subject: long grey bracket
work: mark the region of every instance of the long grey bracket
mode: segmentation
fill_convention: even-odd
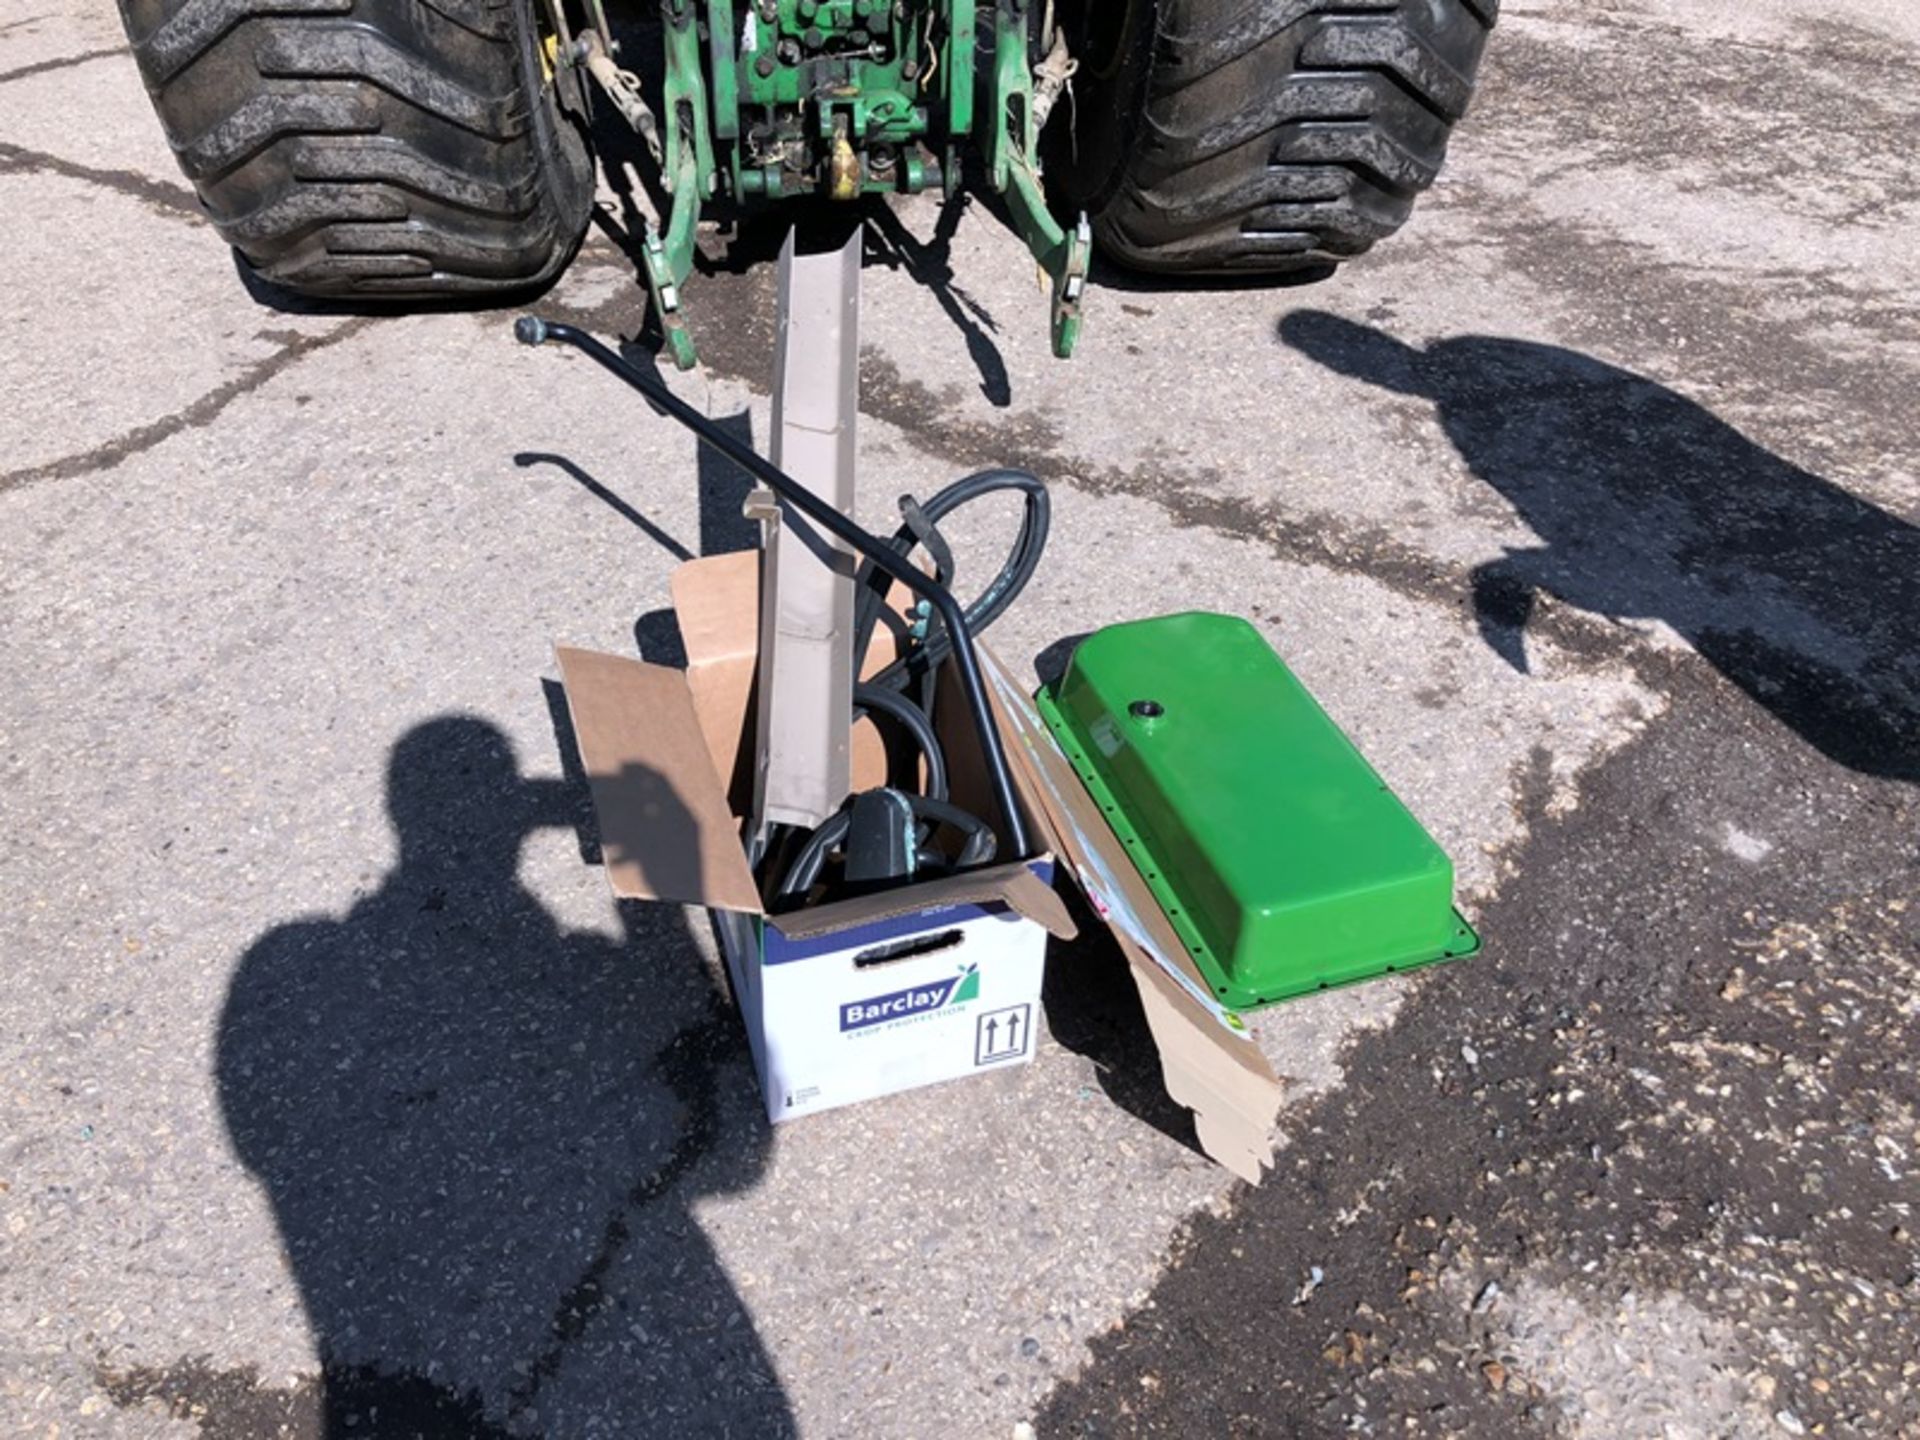
[[[760,644],[754,810],[756,834],[772,823],[815,828],[840,808],[850,790],[850,734],[852,723],[854,582],[857,556],[785,505],[758,506],[763,525]],[[844,516],[853,513],[856,479],[861,237],[857,228],[836,250],[803,250],[796,229],[788,232],[778,265],[778,327],[773,397],[772,462]]]

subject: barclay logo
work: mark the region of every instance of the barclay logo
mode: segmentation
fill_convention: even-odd
[[[859,1001],[845,1003],[840,1006],[840,1030],[845,1032],[963,1004],[978,998],[980,981],[976,966],[970,965],[955,976],[942,980]]]

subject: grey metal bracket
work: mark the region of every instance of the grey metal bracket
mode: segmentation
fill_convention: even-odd
[[[815,828],[839,809],[850,791],[855,555],[784,504],[758,504],[763,533],[754,820],[756,835],[773,823]],[[851,516],[855,500],[861,238],[858,229],[833,251],[802,251],[790,229],[779,258],[776,362],[773,395],[772,462],[843,515]]]

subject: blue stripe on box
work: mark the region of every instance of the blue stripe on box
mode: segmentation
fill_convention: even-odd
[[[1001,902],[988,904],[964,903],[880,919],[863,925],[797,940],[787,938],[777,929],[777,920],[770,920],[763,926],[762,963],[769,966],[805,960],[836,951],[864,949],[925,931],[946,928],[989,915],[1007,919],[1024,919]],[[1032,862],[1029,867],[1043,882],[1051,885],[1054,873],[1052,863]]]

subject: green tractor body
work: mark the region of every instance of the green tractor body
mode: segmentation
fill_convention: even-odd
[[[984,13],[967,0],[663,0],[666,58],[660,162],[672,210],[645,246],[648,280],[670,352],[683,368],[696,363],[694,345],[681,319],[679,290],[693,267],[695,227],[703,201],[726,194],[741,205],[806,195],[850,203],[866,195],[956,188],[969,150],[983,158],[987,177],[1052,284],[1052,337],[1055,354],[1071,355],[1092,239],[1086,220],[1065,228],[1049,210],[1040,181],[1029,6],[1039,0],[992,0]],[[592,64],[611,43],[589,34],[566,50],[605,88],[608,66]],[[647,116],[633,115],[643,134],[655,127]]]
[[[700,223],[807,199],[847,205],[928,191],[982,190],[1026,244],[1050,283],[1053,351],[1073,350],[1093,243],[1115,264],[1175,277],[1322,272],[1396,230],[1438,171],[1453,124],[1465,111],[1496,0],[596,0],[119,0],[133,50],[172,146],[211,220],[257,282],[304,300],[372,304],[521,299],[562,272],[584,236],[595,199],[593,143],[619,144],[608,108],[646,143],[655,213],[635,245],[669,354],[683,368],[696,360],[682,292],[695,266]]]

